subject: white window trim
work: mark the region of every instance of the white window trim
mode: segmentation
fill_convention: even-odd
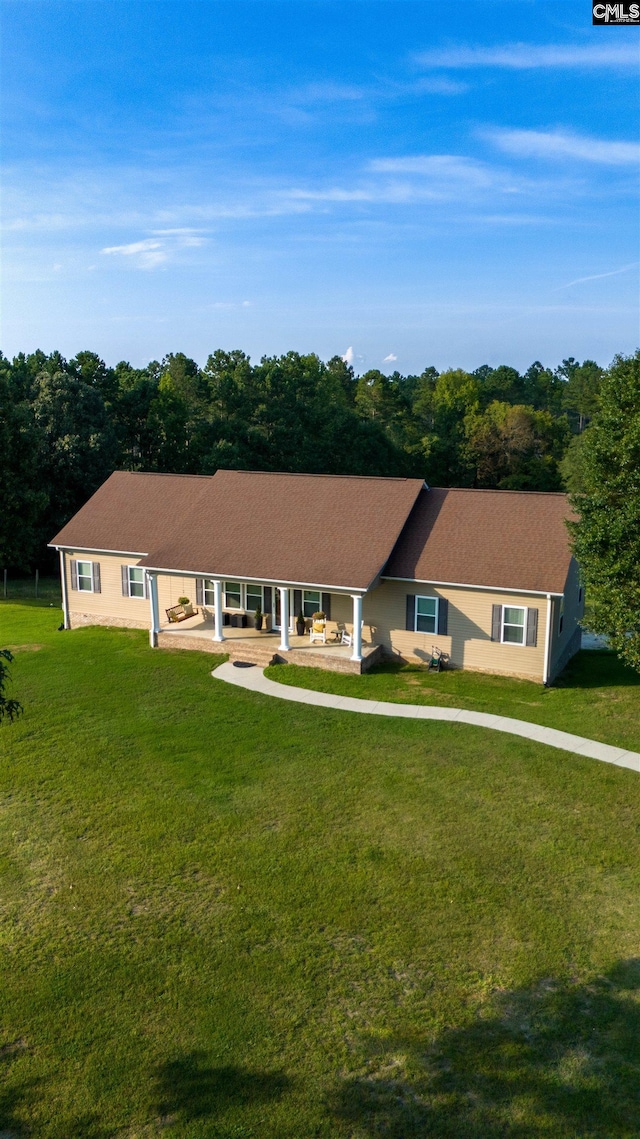
[[[130,599],[138,600],[138,601],[146,599],[147,593],[145,586],[144,573],[144,569],[138,565],[131,565],[127,564],[127,575],[128,595]],[[143,591],[141,596],[131,593],[131,587],[132,583],[130,571],[133,569],[142,570],[143,574],[142,578],[142,582],[136,584],[142,584]]]
[[[242,582],[236,582],[240,587],[240,606],[227,605],[227,584],[229,583],[233,584],[232,578],[228,581],[223,579],[222,584],[222,590],[223,610],[234,613],[241,613],[245,611],[243,603],[244,597],[244,590]]]
[[[301,591],[302,595],[302,612],[306,620],[311,618],[313,614],[309,615],[305,614],[305,604],[315,604],[315,602],[305,601],[305,593],[315,593],[318,597],[318,603],[316,611],[322,611],[322,590],[304,589]]]
[[[260,608],[264,609],[264,585],[256,583],[237,582],[240,586],[240,606],[234,606],[228,605],[226,599],[227,591],[226,589],[227,581],[223,579],[222,582],[223,611],[233,613],[254,613],[256,608],[253,604],[249,609],[247,605],[247,590],[248,586],[252,586],[255,591],[259,590],[261,595]],[[214,579],[203,579],[209,581]]]
[[[264,586],[252,583],[243,583],[242,590],[243,588],[244,609],[246,613],[254,613],[256,609],[256,606],[252,605],[250,609],[247,603],[247,591],[250,586],[256,593],[259,589],[260,595],[260,608],[262,612],[264,609]]]
[[[433,595],[415,595],[414,606],[414,632],[424,636],[436,636],[438,633],[440,597]],[[419,630],[417,626],[418,614],[418,600],[424,600],[435,601],[435,627],[434,631],[430,633],[423,630]]]
[[[529,607],[518,605],[508,605],[510,606],[501,605],[501,638],[500,643],[509,645],[515,647],[527,647],[531,648],[533,646],[527,646],[526,642],[527,638],[528,618]],[[521,609],[524,613],[523,638],[522,642],[506,641],[504,635],[504,631],[505,623],[504,614],[506,608],[515,609]],[[509,623],[513,628],[514,626]]]
[[[77,591],[78,592],[87,593],[94,593],[94,575],[93,562],[82,559],[76,559]],[[86,579],[87,575],[83,574],[81,575],[79,570],[80,565],[88,565],[90,568],[88,576],[90,581],[90,588],[88,589],[80,587],[80,580],[81,576]]]

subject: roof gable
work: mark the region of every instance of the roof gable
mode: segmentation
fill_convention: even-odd
[[[573,517],[565,494],[472,489],[432,489],[421,493],[384,572],[384,577],[538,592],[563,593],[571,557],[565,520]]]

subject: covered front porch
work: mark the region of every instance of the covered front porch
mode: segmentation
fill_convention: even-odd
[[[308,633],[303,636],[288,630],[288,648],[282,648],[282,631],[263,630],[258,632],[254,627],[238,628],[223,626],[223,640],[215,639],[216,629],[214,616],[199,614],[176,624],[161,623],[156,642],[158,647],[172,649],[192,649],[217,653],[227,653],[230,660],[265,666],[272,663],[291,663],[333,671],[352,673],[364,672],[382,658],[382,648],[367,639],[361,639],[359,659],[354,660],[353,646],[345,645],[332,641],[330,633],[326,643],[311,642]]]
[[[146,580],[151,612],[150,642],[153,647],[195,648],[206,651],[228,653],[231,659],[266,664],[273,660],[288,661],[342,671],[362,672],[383,654],[381,648],[373,643],[372,629],[365,635],[362,616],[364,592],[301,586],[295,583],[284,584],[220,578],[194,577],[196,612],[189,616],[194,606],[185,596],[177,598],[179,604],[161,608],[160,597],[167,598],[167,585],[172,575],[164,571],[146,570]],[[258,616],[262,627],[256,628],[254,622]]]

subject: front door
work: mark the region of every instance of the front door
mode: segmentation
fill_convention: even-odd
[[[280,591],[277,587],[273,587],[273,600],[272,625],[273,629],[281,630],[281,596]],[[290,626],[291,628],[292,612],[292,595],[293,591],[289,589],[289,604]]]

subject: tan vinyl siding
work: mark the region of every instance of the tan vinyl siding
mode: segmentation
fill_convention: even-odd
[[[67,593],[71,627],[89,624],[111,624],[128,627],[149,629],[150,625],[150,604],[148,599],[123,596],[121,566],[137,566],[141,558],[133,556],[106,554],[98,552],[91,553],[71,551],[65,554]],[[195,603],[195,578],[160,575],[158,579],[159,587],[159,603],[161,624],[166,621],[165,609],[177,603],[178,596],[187,596]],[[71,583],[70,560],[98,562],[100,566],[101,593],[72,590]]]
[[[372,627],[373,642],[381,644],[390,652],[412,662],[429,661],[432,646],[437,646],[448,656],[448,666],[529,678],[542,681],[546,619],[546,597],[450,587],[435,587],[418,583],[386,581],[364,598],[363,612],[366,634],[368,625]],[[492,608],[494,604],[538,609],[537,647],[498,643],[491,640]],[[448,635],[406,631],[406,598],[408,594],[446,598],[448,602]]]

